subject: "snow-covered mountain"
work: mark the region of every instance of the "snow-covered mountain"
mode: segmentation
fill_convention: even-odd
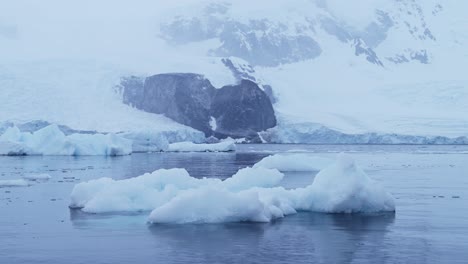
[[[455,138],[468,135],[468,78],[465,73],[468,62],[468,20],[465,14],[468,4],[462,1],[450,0],[287,0],[267,1],[227,0],[133,1],[84,1],[69,3],[57,0],[36,1],[21,0],[2,4],[0,17],[0,121],[26,122],[33,120],[44,120],[77,129],[110,132],[141,130],[158,131],[193,131],[163,116],[143,112],[124,105],[114,88],[123,76],[146,76],[170,72],[187,72],[203,74],[217,87],[238,82],[239,75],[222,60],[229,57],[241,71],[246,71],[250,79],[272,88],[279,125],[264,136],[278,142],[301,142],[304,134],[322,135],[324,131],[348,135],[358,134],[362,137],[371,133],[385,137],[392,134],[418,136],[441,136]]]

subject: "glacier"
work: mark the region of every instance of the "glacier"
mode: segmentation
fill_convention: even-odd
[[[284,175],[277,170],[259,167],[242,169],[230,178],[224,180],[204,178],[198,179],[191,177],[185,169],[160,170],[134,178],[122,180],[114,180],[110,178],[103,178],[77,184],[71,194],[70,207],[89,213],[151,212],[147,221],[154,224],[163,223],[174,223],[178,224],[195,223],[254,222],[268,222],[301,211],[307,211],[329,213],[362,213],[391,212],[395,211],[394,198],[377,182],[368,177],[366,173],[358,167],[352,158],[341,153],[337,161],[319,172],[310,186],[296,189],[287,189],[278,186]]]

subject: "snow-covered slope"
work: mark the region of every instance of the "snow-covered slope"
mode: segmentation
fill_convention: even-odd
[[[143,131],[174,133],[180,141],[199,138],[200,134],[163,116],[145,113],[124,105],[114,88],[123,76],[135,75],[142,76],[170,72],[191,72],[204,74],[216,88],[237,81],[221,59],[225,57],[238,57],[252,66],[250,75],[273,88],[276,112],[281,120],[277,130],[284,131],[292,127],[321,126],[344,133],[353,134],[375,133],[457,137],[468,136],[468,78],[464,72],[468,63],[468,20],[465,14],[468,4],[458,0],[307,0],[249,1],[245,0],[155,1],[146,0],[130,1],[117,0],[66,2],[55,0],[19,0],[1,4],[0,14],[0,121],[26,122],[33,120],[44,120],[80,130],[95,130],[100,132]]]
[[[466,48],[468,20],[461,10],[468,5],[457,1],[418,1],[414,0],[392,1],[337,1],[333,0],[299,1],[277,1],[269,5],[248,5],[240,0],[229,4],[206,4],[198,15],[188,15],[185,10],[182,16],[176,16],[162,27],[163,36],[171,43],[184,44],[213,38],[222,44],[212,47],[208,54],[223,56],[228,55],[241,57],[256,66],[257,75],[271,84],[278,100],[275,109],[289,121],[318,123],[333,129],[347,133],[362,133],[371,132],[454,137],[467,134],[468,122],[468,82],[464,72],[464,65],[468,65],[468,52]],[[198,32],[195,36],[177,33],[186,32]]]

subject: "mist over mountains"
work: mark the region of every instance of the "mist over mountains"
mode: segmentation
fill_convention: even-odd
[[[241,78],[222,62],[229,57],[239,72],[246,73],[259,84],[271,86],[278,124],[270,138],[294,138],[322,127],[348,135],[373,133],[431,137],[441,136],[455,138],[468,135],[468,80],[464,71],[468,61],[466,3],[458,1],[387,0],[369,1],[312,0],[246,1],[149,1],[83,1],[72,3],[50,0],[40,2],[23,0],[4,4],[0,11],[0,121],[24,122],[42,120],[68,126],[74,129],[108,132],[131,131],[142,127],[146,130],[180,130],[183,126],[161,115],[146,113],[125,105],[115,88],[123,77],[134,76],[144,77],[173,72],[202,74],[216,87],[237,84]]]

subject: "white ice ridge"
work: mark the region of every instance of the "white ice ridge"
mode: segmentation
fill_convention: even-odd
[[[236,147],[234,142],[229,140],[228,141],[224,141],[219,143],[209,144],[197,144],[190,142],[182,142],[174,143],[169,145],[168,150],[170,152],[231,152],[236,150]]]
[[[330,213],[366,213],[395,211],[394,198],[379,184],[368,177],[355,163],[351,157],[342,154],[335,163],[319,172],[312,184],[307,187],[289,190],[278,186],[284,175],[275,169],[257,168],[246,168],[241,170],[231,178],[224,180],[203,178],[199,179],[193,178],[183,169],[161,170],[134,178],[118,181],[108,178],[94,180],[76,185],[72,192],[70,207],[93,213],[151,211],[148,219],[149,223],[213,223],[250,221],[251,222],[265,222],[301,211],[308,211]]]
[[[319,171],[325,168],[333,163],[334,161],[330,159],[314,156],[307,154],[278,154],[266,157],[252,167],[257,168],[262,167],[264,168],[277,169],[280,171]]]
[[[108,156],[129,155],[132,151],[132,141],[113,134],[78,134],[66,135],[59,129],[57,125],[51,125],[32,133],[26,132],[22,132],[15,126],[7,129],[0,137],[0,155],[72,155],[76,156],[85,155],[103,155]]]

